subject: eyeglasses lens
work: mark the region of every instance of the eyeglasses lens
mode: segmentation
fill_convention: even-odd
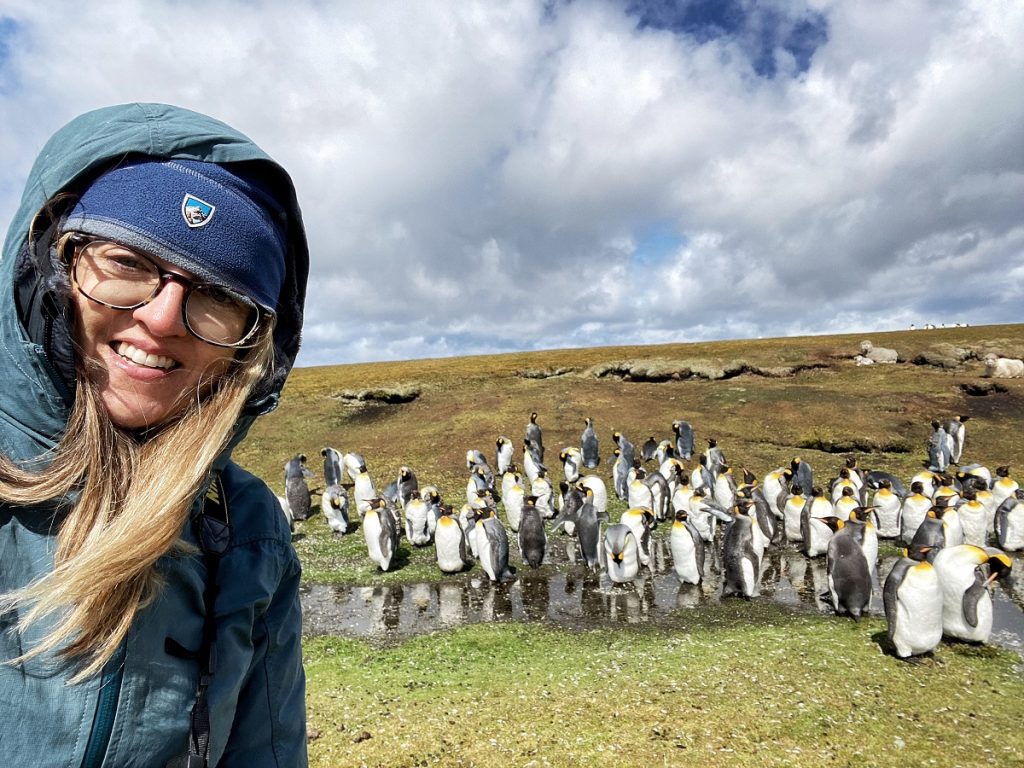
[[[163,285],[164,275],[155,263],[128,248],[109,242],[92,242],[81,248],[75,261],[74,276],[80,291],[93,300],[116,309],[135,309],[154,299]],[[240,295],[219,286],[188,280],[184,311],[186,325],[193,334],[203,340],[214,344],[232,346],[241,342],[251,335],[260,318],[256,306]]]

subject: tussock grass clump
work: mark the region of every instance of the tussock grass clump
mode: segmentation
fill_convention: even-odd
[[[561,367],[534,369],[527,369],[516,371],[516,375],[522,378],[531,379],[546,379],[569,375],[575,373],[576,369],[572,367],[560,366]]]
[[[582,373],[582,377],[602,378],[616,378],[626,381],[654,383],[673,381],[697,380],[718,381],[731,379],[745,374],[770,378],[787,378],[803,371],[830,367],[824,363],[809,363],[792,366],[765,366],[755,365],[741,358],[724,363],[719,363],[704,359],[686,360],[638,359],[602,363],[591,367]]]
[[[386,404],[399,404],[412,402],[421,395],[421,388],[413,384],[392,388],[380,388],[365,390],[343,390],[334,393],[330,396],[349,404],[379,403]]]
[[[927,348],[911,359],[911,363],[915,365],[929,365],[946,369],[957,369],[967,361],[980,358],[974,350],[948,343],[942,342]]]

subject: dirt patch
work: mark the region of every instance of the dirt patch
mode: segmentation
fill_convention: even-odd
[[[1004,385],[994,382],[964,382],[959,385],[960,390],[967,396],[976,397],[982,397],[994,394],[1008,393],[1008,389]]]
[[[549,369],[536,369],[518,370],[513,374],[521,378],[532,379],[546,379],[564,376],[576,373],[576,369],[571,367],[558,367]]]

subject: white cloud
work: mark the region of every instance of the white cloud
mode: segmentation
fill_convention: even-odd
[[[308,364],[569,346],[904,327],[912,323],[1018,321],[1024,263],[1024,101],[1017,95],[1024,78],[1024,9],[1008,2],[814,3],[827,22],[826,37],[804,72],[788,52],[775,49],[776,77],[759,77],[748,55],[763,27],[755,19],[742,35],[704,39],[638,25],[618,1],[572,3],[512,2],[406,3],[233,2],[210,4],[198,19],[182,15],[179,3],[110,1],[87,10],[71,2],[23,4],[0,11],[16,23],[0,43],[0,147],[7,162],[0,174],[0,215],[9,220],[34,154],[53,130],[84,109],[131,100],[167,101],[215,115],[250,135],[290,170],[298,186],[314,257],[302,362]],[[652,263],[634,257],[646,230],[661,222],[676,229],[684,243]],[[809,7],[780,0],[769,9],[783,19],[800,20]]]

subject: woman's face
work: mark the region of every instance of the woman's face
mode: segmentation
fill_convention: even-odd
[[[114,424],[125,429],[138,429],[156,426],[181,413],[189,403],[206,394],[210,379],[226,372],[235,356],[235,349],[214,346],[194,337],[185,327],[182,316],[182,304],[187,288],[170,280],[152,301],[134,310],[113,309],[93,301],[77,291],[73,292],[76,321],[76,340],[81,354],[88,361],[87,374]],[[156,258],[150,257],[165,271],[191,277],[189,273]]]

